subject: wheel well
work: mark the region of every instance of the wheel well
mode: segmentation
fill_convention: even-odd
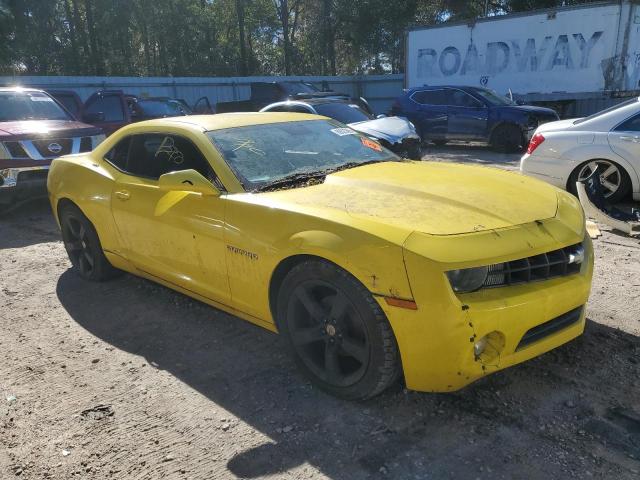
[[[77,204],[71,200],[67,198],[63,198],[58,201],[57,205],[56,212],[58,223],[60,223],[60,215],[62,211],[65,207],[70,206],[74,207],[81,211],[81,210]]]
[[[523,141],[526,141],[524,134],[521,127],[517,123],[506,121],[502,121],[500,122],[494,126],[490,133],[489,138],[489,143],[492,144],[494,143],[494,136],[496,132],[497,131],[501,128],[508,126],[512,126],[517,128],[521,133],[523,136]]]
[[[277,319],[276,310],[278,293],[285,277],[295,266],[307,260],[316,259],[327,261],[325,258],[313,255],[300,254],[285,258],[276,267],[271,277],[269,288],[269,305],[272,316],[277,326]]]

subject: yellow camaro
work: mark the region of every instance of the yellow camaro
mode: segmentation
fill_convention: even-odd
[[[582,334],[594,260],[582,210],[575,197],[547,184],[516,174],[489,168],[402,160],[371,140],[325,117],[286,113],[254,113],[168,118],[132,124],[118,131],[90,153],[62,157],[53,161],[48,180],[50,198],[72,265],[85,279],[104,280],[122,270],[148,278],[285,336],[301,369],[316,385],[342,398],[357,399],[375,396],[402,375],[408,388],[425,391],[452,391],[490,373],[535,357]]]

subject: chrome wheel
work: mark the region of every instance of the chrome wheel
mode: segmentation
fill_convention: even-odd
[[[346,296],[332,285],[320,280],[309,280],[297,286],[290,298],[287,315],[288,327],[294,348],[305,366],[318,378],[330,385],[338,387],[347,387],[356,383],[362,378],[368,368],[370,353],[370,344],[364,321]]]
[[[600,181],[602,185],[605,198],[609,198],[616,194],[620,188],[623,182],[623,176],[618,166],[611,162],[606,160],[594,160],[582,166],[578,174],[578,181],[582,181],[589,177],[594,172],[597,167],[600,167]]]

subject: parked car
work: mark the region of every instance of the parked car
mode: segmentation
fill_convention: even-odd
[[[576,194],[576,182],[588,178],[598,165],[602,173],[600,177],[606,199],[611,202],[619,201],[631,192],[635,200],[640,200],[640,98],[633,98],[585,118],[564,120],[545,124],[537,129],[530,142],[526,154],[521,158],[520,169],[524,174],[536,177]]]
[[[407,388],[425,391],[454,391],[486,375],[540,355],[582,334],[593,269],[593,254],[581,207],[575,197],[548,184],[511,172],[468,165],[405,161],[365,136],[347,132],[341,122],[312,115],[281,113],[241,113],[152,120],[123,127],[91,153],[55,159],[48,180],[50,198],[73,269],[86,280],[105,280],[122,270],[156,281],[284,336],[298,365],[316,385],[342,398],[357,399],[375,396],[403,375]]]
[[[346,100],[333,98],[319,98],[306,100],[279,102],[267,106],[259,111],[264,112],[277,112],[308,113],[325,116],[339,121],[347,125],[352,129],[372,138],[399,155],[413,159],[421,159],[421,145],[420,138],[413,124],[403,117],[388,117],[381,115],[377,118],[358,105]]]
[[[281,101],[320,98],[332,98],[346,100],[351,98],[347,95],[332,91],[321,91],[313,85],[309,83],[300,81],[279,81],[277,82],[251,82],[250,86],[251,90],[250,98],[242,101],[222,102],[217,103],[216,110],[219,113],[231,112],[252,111],[256,112],[268,105]],[[364,98],[351,99],[355,103],[359,105],[367,112],[372,113],[372,110]]]
[[[559,119],[556,112],[547,108],[517,104],[506,97],[501,96],[486,88],[463,86],[440,86],[436,87],[419,87],[406,90],[392,103],[391,114],[406,117],[415,125],[423,140],[442,145],[452,140],[488,142],[495,150],[513,152],[525,147],[534,130],[541,124]]]
[[[35,89],[11,88],[0,88],[0,208],[5,208],[21,200],[46,194],[46,177],[52,159],[62,155],[73,153],[89,152],[105,138],[100,129],[76,121],[69,112],[43,91]]]
[[[79,96],[75,91],[65,90],[48,89],[44,91],[51,96],[74,116],[78,120],[82,118],[82,110],[83,104]]]
[[[96,92],[89,97],[82,107],[82,118],[84,122],[101,127],[108,136],[118,129],[127,124],[144,120],[172,116],[191,115],[192,111],[184,101],[167,97],[143,97],[127,94],[119,90],[106,90]]]

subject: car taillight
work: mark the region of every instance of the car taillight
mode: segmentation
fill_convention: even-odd
[[[531,139],[528,146],[526,154],[532,154],[536,149],[536,148],[544,142],[545,138],[542,134],[538,133],[531,138]]]

